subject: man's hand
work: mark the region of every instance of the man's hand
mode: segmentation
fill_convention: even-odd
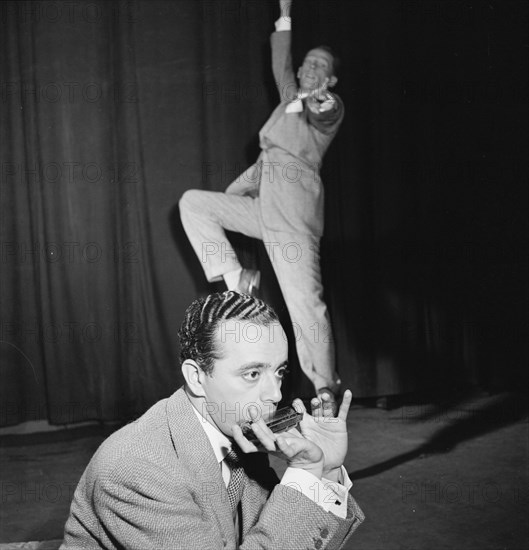
[[[290,17],[291,8],[292,4],[292,0],[280,0],[280,5],[281,17]]]
[[[234,440],[244,453],[248,453],[265,451],[273,455],[286,460],[289,467],[305,469],[321,480],[324,464],[324,454],[317,444],[302,435],[295,428],[279,434],[274,434],[268,427],[262,417],[258,418],[257,411],[252,414],[252,429],[260,444],[259,447],[245,438],[239,425],[234,425],[232,429]]]
[[[339,470],[343,464],[348,449],[347,416],[352,399],[352,393],[346,389],[337,417],[333,417],[332,406],[326,400],[327,394],[322,395],[322,402],[317,397],[311,400],[311,416],[307,413],[302,401],[297,398],[292,405],[299,412],[305,413],[300,425],[301,433],[303,437],[315,443],[324,453],[324,465],[323,476],[330,479],[336,478]]]

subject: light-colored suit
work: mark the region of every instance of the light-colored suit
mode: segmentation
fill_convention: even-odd
[[[226,488],[222,478],[220,467],[205,433],[184,391],[180,389],[169,398],[157,403],[139,419],[116,432],[102,444],[90,462],[77,487],[66,526],[62,550],[108,548],[147,550],[236,549],[238,544]],[[265,454],[250,454],[246,471],[248,476],[242,494],[242,549],[257,548],[284,550],[302,548],[339,549],[364,518],[353,498],[349,495],[347,519],[343,520],[328,512],[294,489],[279,484]]]
[[[337,376],[334,365],[335,356],[330,319],[323,297],[320,263],[320,242],[324,221],[324,192],[319,173],[323,156],[335,135],[343,118],[344,110],[341,99],[337,96],[335,109],[315,115],[306,105],[300,113],[286,113],[287,104],[297,95],[297,86],[292,67],[290,51],[291,31],[274,32],[271,37],[273,69],[281,101],[259,133],[262,151],[256,163],[251,166],[222,193],[197,190],[186,191],[180,201],[180,209],[183,226],[209,281],[218,281],[225,273],[241,268],[223,230],[235,231],[263,241],[276,275],[295,330],[297,352],[301,367],[316,388],[327,387],[337,390]]]
[[[240,177],[227,188],[226,193],[242,195],[247,193],[256,177],[252,172],[257,169],[260,173],[259,184],[260,209],[264,223],[269,230],[321,237],[323,232],[324,216],[324,191],[319,173],[324,155],[337,132],[344,116],[344,108],[341,99],[335,94],[336,105],[334,110],[318,114],[313,113],[306,105],[301,113],[285,113],[287,106],[297,93],[297,85],[293,70],[290,51],[291,43],[291,31],[282,31],[271,34],[272,58],[272,68],[281,101],[259,133],[262,152],[256,164],[249,168],[248,173]]]

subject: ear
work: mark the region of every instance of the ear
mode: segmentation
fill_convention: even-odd
[[[338,81],[337,77],[333,75],[329,78],[328,85],[327,85],[330,89],[330,87],[334,87],[337,83]]]
[[[181,370],[186,382],[187,387],[194,396],[205,396],[205,392],[202,384],[203,380],[206,375],[195,361],[190,359],[186,359],[181,366]]]

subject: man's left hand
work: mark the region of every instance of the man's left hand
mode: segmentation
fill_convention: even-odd
[[[304,415],[299,427],[303,436],[313,442],[321,448],[324,454],[324,468],[323,475],[329,478],[328,474],[334,473],[343,465],[348,447],[347,418],[352,399],[351,391],[346,389],[337,417],[333,416],[331,404],[326,402],[324,393],[323,399],[313,398],[311,402],[312,415],[308,414],[303,403],[300,399],[296,399],[293,404],[297,411],[303,413]]]

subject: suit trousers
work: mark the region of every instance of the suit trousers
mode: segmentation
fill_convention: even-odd
[[[201,263],[207,279],[211,282],[220,280],[224,274],[242,268],[224,230],[234,231],[263,241],[278,281],[293,324],[297,352],[301,368],[317,389],[325,386],[337,391],[339,383],[335,369],[335,353],[329,314],[323,299],[319,249],[320,237],[269,230],[262,221],[259,198],[200,190],[190,190],[185,192],[179,203],[182,223],[192,246]]]

